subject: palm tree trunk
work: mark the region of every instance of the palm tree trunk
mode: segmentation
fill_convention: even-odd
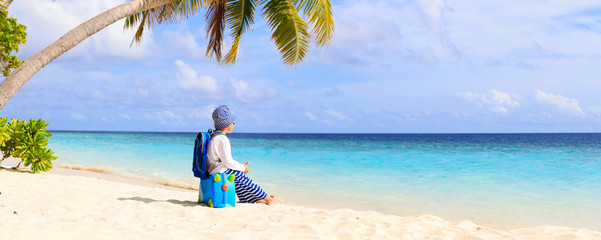
[[[25,61],[6,78],[0,85],[0,110],[4,107],[9,100],[25,85],[34,74],[49,63],[87,38],[119,20],[142,11],[158,7],[172,2],[174,0],[133,0],[106,11],[72,29],[56,41],[44,49]]]

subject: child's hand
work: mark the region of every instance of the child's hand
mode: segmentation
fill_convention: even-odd
[[[252,170],[253,169],[249,169],[247,165],[251,162],[246,162],[244,166],[245,166],[245,171],[244,172],[245,174]]]

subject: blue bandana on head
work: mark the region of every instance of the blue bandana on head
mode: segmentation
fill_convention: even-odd
[[[236,118],[236,116],[233,111],[230,110],[228,106],[224,105],[221,105],[215,109],[212,115],[212,120],[213,118],[215,130],[219,130],[227,128],[230,125],[235,122]]]

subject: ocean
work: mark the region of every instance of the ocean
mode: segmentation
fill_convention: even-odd
[[[404,216],[428,214],[438,216],[450,221],[470,220],[478,224],[505,227],[556,225],[601,230],[601,133],[547,134],[279,134],[233,133],[228,135],[231,141],[233,158],[242,163],[250,162],[250,177],[267,191],[293,204],[334,209],[343,208],[376,211]],[[77,165],[111,169],[122,175],[160,182],[172,182],[194,185],[198,184],[191,171],[195,133],[88,132],[53,132],[48,145],[59,156],[54,165]]]

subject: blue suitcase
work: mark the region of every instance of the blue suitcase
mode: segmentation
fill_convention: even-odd
[[[214,208],[235,207],[236,200],[235,185],[234,181],[236,176],[232,174],[218,173],[210,175],[206,180],[201,180],[199,190],[199,194],[198,203],[203,202],[208,206]]]

